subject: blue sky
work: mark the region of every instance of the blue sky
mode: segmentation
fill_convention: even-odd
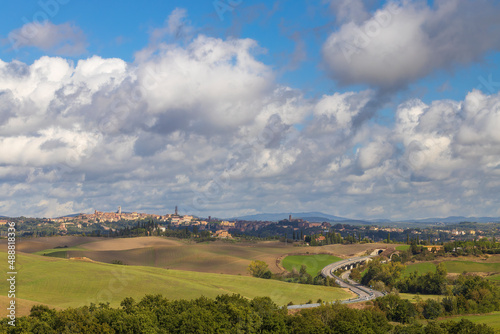
[[[50,216],[82,211],[111,210],[120,204],[124,209],[163,213],[177,204],[186,212],[223,217],[261,212],[317,210],[355,218],[419,218],[452,215],[500,215],[498,200],[500,159],[499,142],[495,127],[499,121],[497,100],[500,86],[500,60],[497,16],[500,12],[499,1],[312,1],[151,1],[144,3],[133,1],[110,2],[57,0],[3,3],[4,15],[0,23],[0,140],[4,155],[0,160],[0,183],[5,197],[0,198],[0,214]],[[402,172],[401,165],[410,165],[410,172]],[[238,153],[245,147],[249,147],[245,156]]]

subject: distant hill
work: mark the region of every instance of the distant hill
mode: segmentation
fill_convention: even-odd
[[[390,223],[393,222],[389,219],[370,219],[369,222],[374,223]]]
[[[494,222],[500,222],[500,217],[475,217],[453,216],[448,216],[450,217],[442,218],[431,218],[411,220],[405,220],[405,222],[426,223],[450,223],[471,222],[483,223]]]
[[[301,212],[299,213],[266,213],[251,215],[229,218],[229,220],[237,220],[260,221],[277,221],[285,219],[288,219],[290,214],[292,215],[292,218],[298,218],[306,220],[312,222],[334,222],[347,221],[352,219],[322,213],[320,212]]]
[[[55,217],[57,218],[68,217],[76,217],[80,215],[80,213],[73,213],[75,214],[70,214],[59,217]]]
[[[365,220],[361,219],[355,219],[336,216],[319,212],[295,212],[297,213],[265,213],[228,218],[228,220],[266,221],[277,221],[285,219],[288,219],[289,215],[291,214],[293,218],[298,218],[306,220],[310,222],[328,222],[333,224],[340,223],[355,225],[376,224],[397,224],[397,223],[388,219],[369,219]],[[397,220],[401,223],[423,224],[434,223],[443,223],[450,224],[464,222],[475,222],[479,223],[500,222],[500,217],[476,217],[454,216],[448,216],[450,217],[442,218],[436,217],[421,219],[411,219]]]

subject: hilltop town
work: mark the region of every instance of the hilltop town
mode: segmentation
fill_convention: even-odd
[[[34,237],[56,235],[128,236],[131,229],[144,229],[135,234],[165,235],[185,238],[196,236],[208,238],[230,239],[236,236],[240,238],[279,239],[285,242],[291,242],[300,241],[309,245],[323,245],[336,243],[341,239],[351,243],[356,242],[405,242],[414,237],[421,244],[436,245],[455,240],[471,240],[483,238],[500,238],[499,224],[491,223],[485,224],[465,222],[440,226],[414,224],[408,227],[352,224],[348,222],[312,222],[299,218],[290,217],[277,221],[269,221],[227,220],[210,217],[202,218],[191,215],[180,215],[176,206],[173,213],[167,213],[163,215],[135,212],[123,212],[119,206],[116,212],[107,212],[95,210],[92,214],[82,213],[55,218],[28,218],[24,217],[10,218],[17,222],[19,236]],[[0,221],[0,236],[5,234],[8,220],[4,219]],[[146,226],[149,232],[145,233]]]

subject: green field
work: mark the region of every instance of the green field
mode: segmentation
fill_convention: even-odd
[[[455,321],[459,321],[463,318],[469,320],[474,323],[479,324],[485,324],[492,327],[496,331],[494,332],[500,333],[500,312],[492,312],[492,313],[480,315],[467,315],[452,317],[444,318],[437,320],[440,322],[451,320]]]
[[[409,249],[410,247],[410,245],[398,245],[400,246],[396,246],[395,250],[400,251],[405,251]]]
[[[77,251],[84,250],[84,248],[78,247],[65,247],[67,248],[62,247],[60,248],[56,248],[48,249],[41,251],[39,251],[32,254],[51,256],[55,256],[54,253],[64,253],[68,251]]]
[[[448,272],[453,273],[461,273],[465,271],[470,272],[500,272],[500,263],[482,263],[470,261],[444,261],[445,265]]]
[[[499,282],[500,282],[500,274],[495,274],[497,275],[493,275],[486,277],[486,278],[492,281]]]
[[[474,272],[496,272],[500,273],[500,263],[482,263],[470,261],[443,261],[448,272],[451,273]],[[431,262],[421,262],[423,263],[410,264],[408,265],[402,275],[402,277],[406,277],[412,272],[416,270],[420,275],[429,272],[436,272],[436,265]],[[494,280],[500,281],[500,275],[494,275],[488,278]]]
[[[307,269],[307,273],[314,277],[326,266],[332,263],[337,262],[342,260],[342,258],[330,255],[324,254],[316,254],[312,255],[291,255],[284,258],[282,262],[283,267],[287,270],[291,272],[295,268],[300,271],[301,266],[305,265]]]
[[[146,294],[161,294],[169,299],[189,299],[205,296],[211,298],[221,294],[231,294],[236,293],[248,298],[260,296],[269,296],[279,305],[284,305],[291,301],[296,304],[304,303],[310,300],[315,301],[320,298],[325,301],[351,298],[350,294],[338,288],[319,286],[294,284],[273,280],[267,280],[244,276],[193,272],[141,266],[128,266],[64,259],[35,255],[26,255],[18,253],[16,262],[18,274],[16,283],[18,287],[17,297],[23,299],[47,304],[52,307],[76,307],[93,303],[108,302],[115,307],[126,297],[140,299]],[[4,279],[0,283],[0,291],[8,291],[8,282]],[[7,263],[7,253],[1,252],[0,259]]]
[[[407,265],[401,276],[403,278],[409,276],[411,272],[417,271],[419,275],[426,274],[424,273],[431,272],[436,272],[436,266],[434,263],[428,262],[424,262],[420,263],[412,264]]]
[[[440,295],[427,295],[419,294],[403,293],[399,293],[399,295],[402,299],[409,300],[412,302],[416,302],[419,298],[422,300],[432,299],[439,300],[446,296]]]

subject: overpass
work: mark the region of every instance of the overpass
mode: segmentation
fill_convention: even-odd
[[[323,269],[321,273],[323,277],[334,277],[331,275],[328,273],[332,273],[338,270],[351,270],[357,267],[358,266],[363,265],[372,260],[373,255],[369,255],[369,256],[358,257],[352,258],[345,260],[339,261],[329,265],[324,268]]]
[[[326,266],[322,269],[321,274],[324,277],[335,278],[336,282],[343,288],[347,288],[358,296],[355,298],[339,301],[342,303],[354,303],[374,299],[385,295],[385,293],[371,289],[371,288],[360,284],[354,281],[349,278],[350,271],[354,268],[370,261],[374,257],[381,253],[377,251],[368,256],[356,257],[336,262]],[[287,306],[288,309],[310,308],[319,306],[322,304],[316,303],[315,304],[293,305]],[[347,271],[343,273],[340,278],[333,273],[339,269]]]

